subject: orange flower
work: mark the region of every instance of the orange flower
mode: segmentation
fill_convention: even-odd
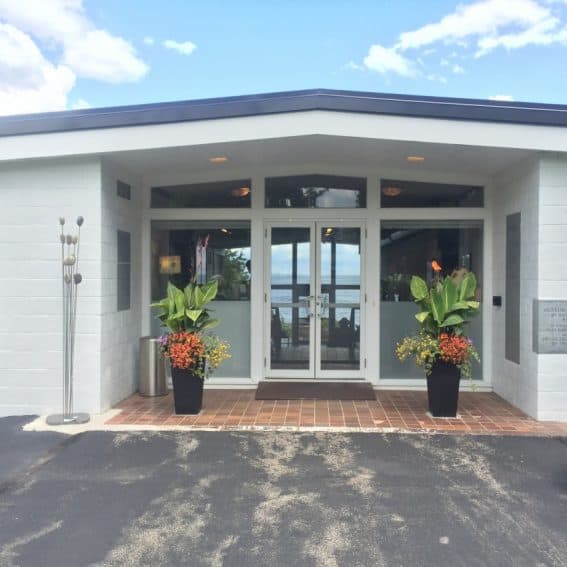
[[[468,359],[469,355],[470,342],[466,337],[451,335],[447,333],[441,333],[438,338],[439,342],[439,346],[440,356],[442,360],[458,365],[463,364]]]
[[[441,265],[435,260],[434,259],[431,263],[432,269],[436,272],[440,272],[442,269]]]
[[[172,366],[175,368],[187,369],[195,366],[205,354],[205,346],[200,336],[194,333],[183,332],[169,334],[165,354],[171,361]]]

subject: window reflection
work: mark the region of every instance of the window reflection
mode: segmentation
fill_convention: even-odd
[[[300,175],[298,176],[276,177],[266,178],[266,192],[265,203],[267,208],[362,208],[366,206],[366,178],[323,175]]]
[[[484,189],[480,186],[461,185],[430,182],[422,182],[388,179],[382,179],[380,193],[382,208],[412,208],[435,207],[482,207],[484,203]]]
[[[168,281],[181,288],[185,287],[191,281],[201,284],[212,279],[217,279],[219,283],[219,290],[217,300],[248,300],[251,272],[250,249],[250,232],[249,223],[227,223],[169,222],[152,222],[152,300],[157,300],[165,295]]]
[[[215,377],[250,377],[250,283],[251,279],[250,222],[204,221],[154,221],[152,225],[151,256],[151,285],[152,301],[157,301],[165,296],[168,281],[183,289],[191,280],[201,284],[215,278],[219,283],[218,295],[211,305],[215,317],[222,321],[215,331],[231,344],[231,358],[216,371]],[[163,332],[157,319],[152,316],[152,333],[155,337]]]
[[[232,180],[170,186],[152,187],[151,192],[151,208],[249,208],[251,204],[251,182],[249,178],[244,180]]]
[[[473,271],[477,277],[479,300],[483,282],[483,221],[384,221],[381,226],[381,287],[380,344],[381,378],[424,378],[422,371],[414,366],[400,363],[394,355],[395,344],[404,336],[415,333],[419,326],[415,319],[416,307],[410,292],[411,275],[417,275],[431,283],[438,268],[442,276],[449,275],[455,270]],[[480,315],[470,322],[469,333],[478,351],[482,352],[482,319]],[[476,365],[472,369],[476,379],[480,377],[480,366]]]

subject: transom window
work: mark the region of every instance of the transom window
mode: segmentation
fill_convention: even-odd
[[[266,178],[265,185],[265,207],[270,208],[366,208],[366,178],[337,176],[313,174],[314,175],[302,175]]]
[[[462,185],[398,180],[392,179],[381,179],[381,207],[388,208],[463,207],[484,207],[484,191],[482,186]]]
[[[234,180],[167,186],[151,187],[151,208],[251,208],[251,179],[243,180]]]

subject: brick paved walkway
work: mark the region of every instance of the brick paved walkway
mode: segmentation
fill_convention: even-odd
[[[220,429],[279,427],[291,428],[312,427],[322,428],[331,427],[362,429],[391,429],[414,432],[475,433],[523,435],[567,435],[567,423],[539,422],[529,417],[493,393],[475,393],[465,392],[460,394],[459,417],[455,419],[435,419],[427,415],[427,392],[382,390],[377,392],[378,401],[322,401],[316,400],[280,401],[258,401],[254,399],[254,390],[206,390],[203,411],[197,416],[179,416],[174,413],[172,394],[157,398],[144,398],[136,393],[116,406],[121,412],[107,421],[108,425],[121,425],[186,426],[190,428],[213,428]]]

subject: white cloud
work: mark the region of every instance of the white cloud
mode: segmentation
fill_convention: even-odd
[[[92,78],[111,83],[134,82],[143,77],[148,72],[148,66],[138,58],[132,45],[122,38],[111,35],[104,30],[90,30],[84,34],[82,38],[67,46],[64,53],[63,60],[79,76]],[[91,55],[96,52],[96,57]]]
[[[75,84],[75,73],[65,65],[54,65],[44,57],[31,37],[9,24],[0,24],[0,115],[61,110],[66,108],[68,94]]]
[[[489,100],[500,101],[513,101],[514,99],[512,96],[503,94],[498,94],[496,95],[488,96]]]
[[[76,110],[86,109],[91,107],[90,103],[84,99],[81,98],[77,100],[71,105],[71,109]]]
[[[132,43],[97,26],[85,15],[82,0],[0,0],[0,114],[8,114],[60,110],[67,108],[69,95],[78,76],[113,83],[138,81],[147,73],[149,68],[137,55]]]
[[[452,67],[452,72],[455,74],[464,74],[465,71],[463,67],[458,64],[454,64]]]
[[[446,15],[436,23],[428,24],[416,30],[400,34],[397,46],[400,50],[414,49],[440,42],[447,44],[462,44],[467,45],[467,39],[475,37],[495,37],[501,29],[516,26],[523,30],[553,18],[548,8],[543,7],[535,0],[478,0],[468,4],[459,4],[453,13]]]
[[[398,53],[395,48],[386,48],[377,44],[371,46],[367,55],[364,60],[364,64],[367,68],[383,74],[392,73],[407,77],[414,77],[417,73],[414,64],[411,60]]]
[[[78,76],[114,83],[137,81],[145,75],[149,68],[136,54],[134,47],[126,40],[94,25],[85,14],[81,0],[0,0],[0,19],[6,23],[11,24],[22,31],[56,49],[61,57],[61,62],[65,64]]]
[[[478,42],[478,49],[474,56],[478,58],[499,47],[509,50],[521,48],[530,45],[536,45],[543,46],[555,43],[560,43],[567,44],[567,26],[558,29],[559,21],[555,18],[550,18],[532,26],[525,30],[517,33],[513,33],[503,34],[499,36],[491,36],[480,38]]]
[[[447,79],[442,75],[435,73],[430,74],[426,75],[426,79],[431,81],[442,82],[440,83],[445,84],[447,83]]]
[[[146,45],[150,46],[154,45],[155,41],[155,39],[151,36],[145,36],[143,39],[143,43]]]
[[[363,66],[358,64],[353,61],[349,61],[348,63],[344,65],[344,68],[349,70],[360,71],[364,71],[367,69]]]
[[[170,39],[163,41],[163,46],[168,49],[173,50],[183,55],[191,55],[197,47],[195,44],[190,41],[180,42],[175,41]]]
[[[546,0],[475,0],[457,5],[454,11],[442,17],[439,21],[427,24],[417,29],[401,33],[396,43],[390,47],[376,44],[371,46],[364,62],[367,67],[383,73],[390,71],[406,76],[417,76],[413,71],[415,56],[409,54],[418,49],[422,55],[430,53],[439,46],[454,46],[450,57],[456,57],[458,52],[464,52],[469,56],[481,57],[498,48],[510,50],[532,45],[567,44],[567,26],[561,19],[553,5],[558,2]],[[452,66],[453,73],[462,73],[462,66]],[[449,66],[448,60],[443,59],[440,65]],[[567,0],[561,0],[563,4],[567,4]]]

